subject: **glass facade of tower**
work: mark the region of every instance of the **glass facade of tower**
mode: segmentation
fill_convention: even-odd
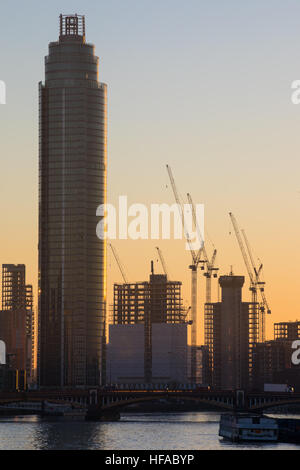
[[[106,244],[96,236],[96,208],[106,202],[106,107],[106,85],[98,82],[98,58],[94,53],[94,46],[85,42],[84,16],[60,16],[60,41],[49,43],[49,54],[45,59],[45,84],[39,83],[39,126],[40,132],[39,163],[39,382],[41,387],[81,387],[98,385],[101,381],[104,349],[106,302]]]

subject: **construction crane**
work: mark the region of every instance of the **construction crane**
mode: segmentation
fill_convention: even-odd
[[[248,274],[250,282],[250,289],[252,296],[252,303],[258,303],[257,294],[258,289],[263,300],[260,305],[261,323],[261,341],[265,341],[265,310],[268,314],[272,314],[271,313],[264,291],[264,287],[265,283],[260,280],[260,277],[262,269],[262,263],[258,269],[256,268],[250,247],[249,243],[246,236],[245,231],[241,231],[246,245],[246,251],[245,249],[238,225],[234,215],[231,213],[229,213],[232,222],[235,233],[244,261]]]
[[[206,265],[206,272],[203,274],[206,278],[206,303],[211,303],[211,283],[212,277],[217,277],[217,271],[220,269],[215,267],[216,255],[217,255],[217,251],[215,248],[211,259],[210,261],[208,257],[203,239],[202,239],[200,230],[198,226],[195,208],[191,195],[188,192],[187,197],[190,205],[192,209],[193,221],[199,236],[201,244],[204,261]],[[198,253],[198,256],[201,256],[201,247]]]
[[[206,303],[211,303],[211,285],[212,277],[217,278],[217,272],[220,268],[215,267],[215,263],[216,259],[217,251],[215,248],[211,259],[211,260],[207,262],[207,269],[206,273],[204,273],[205,278],[206,276]]]
[[[249,277],[250,281],[250,289],[253,294],[255,299],[257,298],[255,295],[256,291],[254,278],[251,269],[246,251],[244,247],[243,243],[238,226],[237,222],[233,213],[229,213],[235,233],[238,242],[243,258]],[[255,302],[257,301],[256,299]]]
[[[166,165],[174,196],[179,210],[184,232],[189,245],[192,258],[192,264],[188,267],[191,271],[191,323],[192,321],[191,330],[191,350],[192,354],[191,365],[191,380],[195,382],[196,376],[196,372],[197,368],[196,359],[197,333],[197,274],[198,268],[200,263],[202,263],[201,258],[203,247],[201,246],[197,254],[192,245],[191,240],[186,228],[184,218],[184,212],[183,203],[178,193],[172,171],[168,164]],[[200,269],[204,269],[203,265]]]
[[[261,342],[265,341],[265,311],[268,314],[272,314],[268,304],[265,294],[264,290],[265,282],[260,280],[261,271],[262,273],[263,264],[261,263],[258,269],[256,267],[249,242],[246,235],[245,230],[241,229],[241,231],[247,250],[252,267],[255,277],[255,281],[256,287],[259,291],[261,296],[262,301],[260,305],[261,321]]]
[[[169,278],[169,277],[166,265],[162,252],[159,247],[156,247],[156,249],[158,253],[163,269],[164,273],[167,277],[168,280]]]
[[[125,284],[128,284],[128,280],[121,262],[115,248],[114,248],[112,244],[110,244],[110,248],[111,248],[113,254],[118,266],[122,276]]]

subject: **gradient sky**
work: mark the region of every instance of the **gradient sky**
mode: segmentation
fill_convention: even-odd
[[[250,2],[215,0],[153,0],[65,1],[37,2],[6,2],[1,5],[0,51],[0,79],[7,83],[7,105],[0,105],[1,198],[0,263],[25,263],[27,267],[27,282],[37,283],[38,130],[38,82],[44,79],[44,60],[49,42],[58,39],[58,17],[60,13],[86,14],[87,41],[94,43],[100,60],[100,80],[108,84],[108,201],[115,203],[119,195],[128,195],[129,202],[152,203],[174,203],[164,164],[170,163],[181,193],[191,193],[195,202],[205,203],[207,232],[218,250],[218,264],[222,274],[229,273],[231,264],[235,274],[246,274],[240,252],[230,224],[228,212],[233,211],[241,227],[246,230],[256,258],[263,260],[267,296],[273,313],[268,319],[267,333],[271,338],[273,322],[300,319],[299,298],[300,261],[299,248],[300,233],[299,214],[300,201],[299,160],[300,107],[291,103],[291,82],[300,78],[300,3],[295,0],[254,0]],[[151,258],[155,260],[155,270],[161,271],[155,251],[156,241],[116,241],[115,245],[131,281],[143,280],[149,276]],[[173,279],[182,280],[185,303],[190,305],[189,253],[185,251],[184,241],[161,241],[160,245]],[[110,252],[108,256],[109,303],[111,303],[111,284],[122,279]],[[201,275],[199,293],[200,321],[199,340],[203,337],[203,317],[204,279]],[[249,299],[249,293],[246,287],[243,299]]]

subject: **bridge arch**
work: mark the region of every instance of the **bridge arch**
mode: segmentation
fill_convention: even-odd
[[[176,397],[171,394],[165,393],[148,396],[139,397],[135,396],[129,396],[123,399],[118,399],[116,396],[114,400],[110,401],[103,399],[101,409],[104,411],[111,411],[119,409],[123,409],[130,405],[135,404],[144,403],[155,402],[162,399],[171,398],[179,398],[183,401],[188,401],[206,405],[213,408],[218,408],[224,410],[232,410],[234,407],[234,403],[233,398],[230,399],[227,397],[224,399],[219,398],[219,399],[205,397],[189,396],[184,396]]]

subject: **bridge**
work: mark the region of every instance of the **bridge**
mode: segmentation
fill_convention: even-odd
[[[27,409],[30,409],[29,403],[33,403],[32,410],[40,408],[33,405],[44,402],[62,404],[70,404],[73,408],[86,410],[87,414],[92,418],[99,419],[105,416],[111,416],[116,415],[123,409],[129,405],[143,403],[152,402],[164,399],[174,399],[184,402],[191,402],[226,411],[232,410],[261,412],[270,408],[287,406],[288,405],[300,405],[300,393],[247,392],[242,390],[234,391],[201,390],[124,390],[94,388],[89,390],[79,389],[70,389],[46,390],[19,392],[0,392],[0,407],[7,406],[19,403],[27,403]]]
[[[280,407],[288,405],[300,405],[300,394],[292,393],[250,392],[241,390],[235,391],[216,391],[212,390],[202,391],[193,390],[189,391],[174,390],[160,391],[123,391],[117,390],[101,393],[97,399],[103,411],[117,409],[121,409],[131,404],[143,403],[163,399],[177,399],[181,401],[191,402],[222,410],[240,410],[258,412],[271,408]]]

